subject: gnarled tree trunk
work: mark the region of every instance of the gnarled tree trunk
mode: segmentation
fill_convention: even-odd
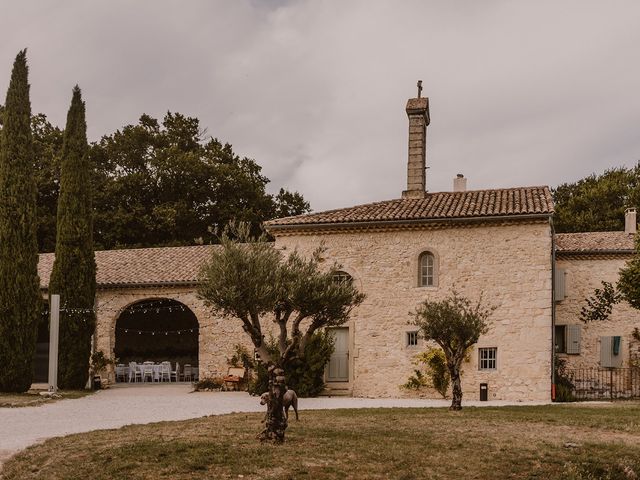
[[[461,355],[456,354],[452,360],[447,362],[452,386],[452,402],[449,409],[451,410],[458,411],[462,409],[462,404],[461,406],[462,399],[461,376],[460,367],[462,362],[462,358],[457,358]]]
[[[265,428],[258,437],[262,441],[267,441],[275,443],[282,443],[285,439],[285,431],[288,426],[284,411],[283,397],[286,390],[285,381],[284,370],[272,364],[268,366],[269,384],[269,396],[267,406],[267,412]]]

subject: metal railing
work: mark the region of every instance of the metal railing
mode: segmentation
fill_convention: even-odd
[[[628,399],[640,399],[640,368],[636,367],[629,368],[596,368],[566,369],[565,375],[573,386],[572,393],[576,400],[605,400]]]

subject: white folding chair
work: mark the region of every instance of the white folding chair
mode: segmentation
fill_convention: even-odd
[[[170,374],[170,382],[174,377],[176,383],[180,381],[180,366],[178,362],[176,362],[176,367],[175,371],[171,371]]]
[[[171,367],[170,362],[163,362],[161,363],[160,372],[160,381],[162,382],[166,381],[170,382],[171,380]]]
[[[126,371],[126,366],[123,364],[117,364],[115,368],[116,380],[117,383],[119,381],[126,382],[127,378]]]
[[[143,364],[142,375],[143,382],[146,382],[148,377],[150,380],[153,384],[154,376],[153,363],[148,363],[146,362]]]
[[[183,380],[186,381],[192,381],[192,368],[190,364],[185,364],[183,368]]]
[[[142,373],[136,362],[130,362],[129,365],[129,382],[137,382],[139,377],[140,381],[143,381],[142,374]]]

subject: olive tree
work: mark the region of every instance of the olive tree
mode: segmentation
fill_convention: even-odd
[[[458,410],[462,409],[461,367],[469,348],[476,344],[480,336],[488,331],[488,319],[494,309],[493,307],[483,307],[481,298],[475,305],[468,299],[459,295],[454,291],[450,296],[440,301],[425,300],[413,314],[414,319],[410,322],[419,327],[422,337],[428,341],[433,341],[439,345],[444,352],[452,386],[452,402],[449,410]]]
[[[285,257],[264,235],[259,238],[251,237],[249,224],[229,225],[221,239],[221,246],[213,251],[210,259],[202,268],[200,282],[199,295],[214,312],[225,317],[238,319],[265,365],[269,375],[269,395],[265,428],[259,436],[261,440],[279,443],[284,441],[287,424],[283,407],[283,397],[286,387],[284,367],[303,355],[306,344],[318,329],[342,325],[347,321],[353,308],[361,303],[364,297],[351,282],[336,281],[335,276],[340,268],[336,263],[329,268],[321,268],[321,249],[316,250],[310,258],[305,258],[295,251]],[[276,355],[270,355],[265,337],[271,323],[278,341],[278,351]]]

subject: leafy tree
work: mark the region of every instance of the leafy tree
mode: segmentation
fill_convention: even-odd
[[[31,117],[32,140],[34,153],[34,172],[37,188],[37,239],[39,252],[51,252],[55,250],[56,225],[56,212],[59,189],[59,179],[60,175],[59,160],[63,139],[63,133],[59,128],[52,125],[44,114],[36,114]],[[5,108],[0,104],[0,131],[2,126],[2,112]]]
[[[298,359],[303,358],[306,347],[318,329],[342,325],[347,321],[353,307],[361,303],[365,295],[358,292],[352,282],[336,282],[334,276],[340,270],[337,264],[326,270],[320,268],[320,250],[307,260],[294,251],[286,258],[263,236],[257,239],[251,235],[250,226],[245,223],[232,226],[226,230],[221,239],[222,248],[214,250],[211,259],[202,269],[199,295],[216,313],[240,320],[244,330],[250,337],[255,348],[266,367],[269,377],[269,394],[267,420],[264,431],[260,435],[260,439],[279,443],[284,441],[287,424],[284,415],[282,400],[286,384],[285,369]],[[264,334],[267,324],[273,324],[277,336],[278,350],[275,356],[270,352]]]
[[[0,383],[0,391],[22,392],[28,390],[32,382],[37,326],[41,311],[41,301],[37,268],[36,215],[36,185],[33,177],[34,161],[34,152],[30,124],[31,113],[26,55],[26,49],[17,55],[14,63],[2,118],[3,122],[0,144]]]
[[[600,175],[593,174],[576,182],[561,184],[552,191],[555,204],[554,226],[557,232],[624,231],[624,212],[627,207],[640,205],[640,162],[634,168],[621,167],[608,170]]]
[[[424,340],[436,342],[444,352],[452,386],[452,403],[449,410],[458,410],[462,409],[461,367],[468,349],[477,343],[480,336],[488,331],[487,320],[494,309],[483,307],[481,298],[474,306],[468,298],[459,296],[455,290],[450,296],[441,301],[435,301],[425,300],[418,308],[414,314],[413,324],[419,327]]]
[[[325,369],[334,351],[334,337],[331,331],[323,330],[314,332],[305,348],[303,355],[284,366],[287,387],[293,389],[299,397],[316,397],[325,389],[324,377]],[[259,395],[268,390],[269,382],[267,367],[262,363],[252,366],[256,371],[256,376],[249,386],[249,393]],[[270,353],[275,358],[278,354],[278,341],[271,336],[267,343],[267,347]]]
[[[103,248],[115,248],[139,246],[187,245],[197,243],[215,243],[221,230],[231,219],[252,223],[254,235],[258,233],[260,222],[277,216],[302,214],[309,211],[309,207],[300,194],[281,189],[278,195],[272,196],[265,191],[269,181],[261,172],[261,168],[254,160],[236,155],[229,144],[225,144],[214,138],[206,140],[197,118],[169,112],[161,123],[147,115],[142,115],[137,125],[129,125],[111,135],[103,137],[92,149],[91,156],[97,167],[96,190],[96,244]]]
[[[35,160],[35,169],[34,173],[37,185],[38,224],[37,228],[38,252],[51,252],[55,251],[56,235],[56,216],[58,199],[60,187],[60,157],[63,141],[63,133],[59,128],[52,125],[43,113],[32,116],[31,123]]]
[[[68,113],[62,150],[60,192],[57,211],[57,237],[54,262],[49,285],[49,293],[60,295],[61,303],[59,349],[59,384],[61,388],[78,389],[83,388],[87,381],[91,348],[91,337],[95,328],[95,315],[93,311],[96,286],[96,267],[93,248],[92,199],[91,181],[92,169],[88,154],[88,145],[86,136],[85,106],[81,96],[81,90],[76,86],[73,91],[71,105]]]

